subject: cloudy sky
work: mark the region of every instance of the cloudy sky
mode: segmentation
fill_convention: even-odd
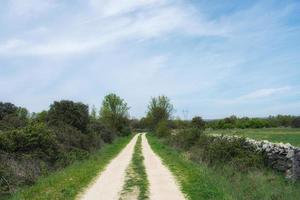
[[[163,94],[169,96],[176,109],[175,116],[188,117],[200,115],[206,118],[219,118],[234,114],[240,116],[265,116],[277,114],[300,114],[300,1],[283,0],[248,0],[215,1],[209,0],[38,0],[1,0],[0,5],[0,101],[9,101],[35,112],[47,109],[53,100],[68,99],[82,102],[99,107],[105,94],[115,92],[127,101],[130,107],[131,116],[140,117],[144,115],[151,96],[155,96]]]

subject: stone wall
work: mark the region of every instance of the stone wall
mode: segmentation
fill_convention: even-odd
[[[292,146],[291,144],[287,143],[288,144],[278,143],[273,143],[266,140],[261,141],[257,141],[246,137],[246,141],[247,145],[250,145],[255,147],[257,151],[259,151],[263,153],[266,157],[266,161],[268,166],[278,171],[285,173],[286,177],[290,179],[299,180],[300,180],[300,148]],[[228,140],[235,139],[233,138],[238,138],[238,136],[231,136],[223,135],[222,137]],[[215,137],[220,137],[220,135],[212,135]]]

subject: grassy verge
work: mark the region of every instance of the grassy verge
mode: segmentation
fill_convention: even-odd
[[[107,144],[98,152],[90,156],[87,160],[76,162],[62,170],[54,173],[46,177],[40,178],[36,184],[30,187],[25,188],[8,199],[13,200],[49,200],[62,199],[66,200],[71,199],[75,199],[76,195],[82,191],[98,174],[109,162],[113,158],[125,147],[132,137],[117,138],[112,144]]]
[[[278,142],[289,143],[295,146],[299,146],[300,148],[300,129],[298,128],[262,128],[260,129],[238,129],[218,130],[206,130],[205,132],[208,134],[220,134],[237,135],[251,138],[259,140],[268,140],[272,142]]]
[[[138,200],[141,200],[148,199],[148,194],[149,184],[146,173],[144,164],[143,162],[144,158],[142,154],[142,150],[141,135],[139,135],[135,146],[131,164],[129,166],[126,173],[126,180],[123,188],[122,197],[126,197],[127,195],[131,193],[138,192]]]
[[[171,148],[161,142],[155,137],[148,134],[147,137],[152,148],[162,159],[165,164],[166,164],[176,177],[180,184],[183,192],[187,195],[189,199],[196,200],[202,199],[223,200],[229,199],[240,200],[240,199],[247,200],[254,200],[258,199],[263,200],[293,200],[300,199],[300,184],[294,184],[286,181],[283,176],[267,170],[263,171],[253,171],[245,173],[237,171],[230,166],[214,167],[209,167],[206,165],[193,162],[189,160],[184,152],[181,152]]]

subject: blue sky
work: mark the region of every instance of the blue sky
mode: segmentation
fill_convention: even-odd
[[[54,100],[69,99],[100,107],[103,97],[110,92],[115,92],[129,103],[131,116],[140,117],[145,114],[150,97],[163,94],[169,96],[176,109],[174,116],[187,117],[198,115],[208,118],[220,118],[234,114],[238,116],[255,116],[260,117],[278,114],[300,115],[300,2],[296,0],[252,1],[170,0],[78,0],[74,1],[62,0],[2,0],[0,4],[0,100],[12,102],[36,112],[46,109]],[[184,115],[183,110],[188,111]]]

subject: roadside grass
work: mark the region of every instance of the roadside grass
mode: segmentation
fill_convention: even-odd
[[[186,152],[181,152],[170,147],[162,143],[159,139],[152,135],[148,134],[147,135],[148,140],[154,152],[158,154],[173,173],[181,186],[183,192],[187,195],[188,199],[195,200],[207,199],[216,200],[226,200],[230,199],[235,200],[296,200],[300,199],[300,183],[293,183],[286,181],[283,176],[270,170],[264,170],[260,171],[256,170],[247,173],[240,172],[229,166],[223,166],[209,167],[203,163],[196,163],[189,160]]]
[[[276,142],[289,143],[295,146],[296,146],[300,147],[300,129],[298,128],[262,128],[258,129],[237,129],[217,130],[206,130],[205,132],[208,134],[216,134],[233,135],[237,135],[252,138],[258,140],[268,140],[272,142]]]
[[[121,198],[131,193],[139,192],[138,193],[138,200],[143,200],[148,199],[149,185],[145,168],[143,161],[144,159],[142,152],[142,144],[141,135],[139,135],[136,143],[134,149],[132,160],[126,172],[126,178],[125,182],[121,196]]]
[[[83,190],[104,168],[110,161],[113,158],[128,144],[132,137],[131,135],[126,137],[118,138],[111,144],[107,144],[101,149],[97,152],[93,154],[87,159],[82,161],[78,161],[71,165],[46,177],[41,177],[37,182],[37,183],[30,187],[26,187],[12,196],[6,199],[13,200],[52,200],[61,199],[68,200],[75,199],[77,194],[83,191]]]

